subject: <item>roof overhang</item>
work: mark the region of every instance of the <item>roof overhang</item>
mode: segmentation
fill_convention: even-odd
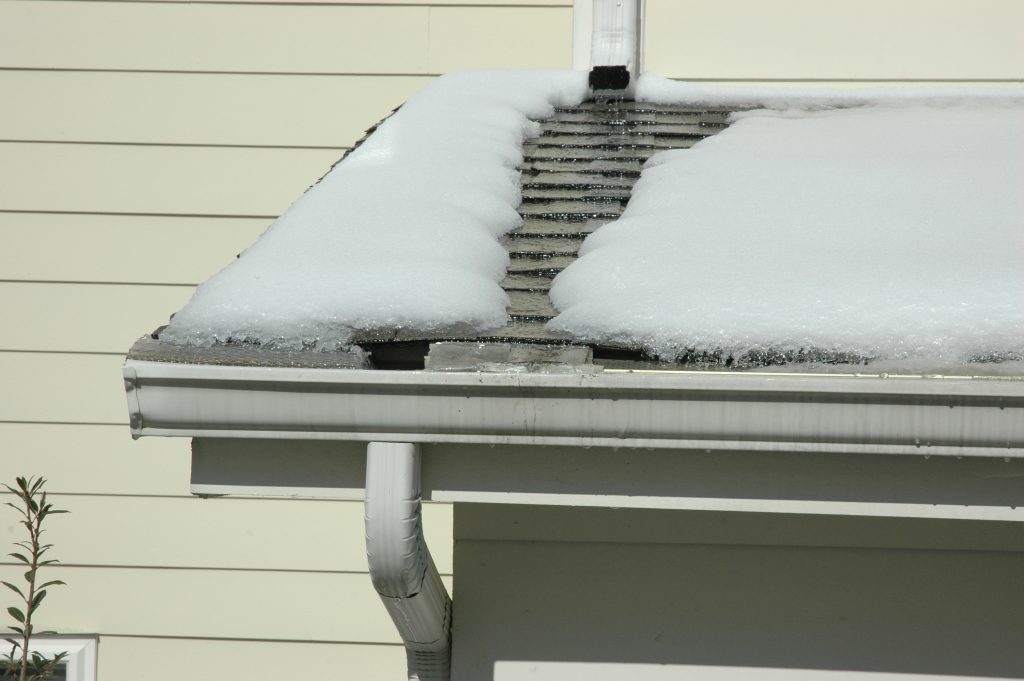
[[[986,378],[856,375],[804,375],[759,373],[614,371],[597,368],[545,372],[454,372],[211,366],[129,360],[123,367],[133,436],[171,436],[589,446],[746,451],[828,452],[1024,458],[1024,379]]]

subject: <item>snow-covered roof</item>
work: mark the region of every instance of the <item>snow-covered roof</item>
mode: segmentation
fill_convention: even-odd
[[[252,341],[274,348],[334,350],[351,342],[355,331],[402,328],[445,335],[474,333],[504,325],[508,298],[499,285],[510,261],[498,238],[522,223],[516,209],[520,202],[519,171],[523,140],[538,133],[536,120],[552,115],[555,106],[579,103],[587,95],[586,72],[503,72],[470,72],[443,76],[405,104],[353,152],[303,195],[237,260],[206,282],[161,334],[161,340],[176,344],[205,346],[228,341]]]
[[[928,358],[940,363],[1024,352],[1024,109],[968,104],[942,109],[918,106],[744,114],[723,132],[688,150],[666,152],[650,160],[621,219],[600,229],[584,243],[580,258],[555,279],[551,296],[561,313],[551,325],[589,342],[628,340],[668,360],[692,348],[741,356],[758,352],[795,352],[812,349],[868,358]]]
[[[649,159],[624,213],[585,240],[579,258],[553,280],[550,297],[559,313],[546,327],[551,337],[637,349],[671,362],[683,357],[779,359],[837,357],[947,365],[986,359],[1024,359],[1024,170],[1024,97],[1017,90],[808,91],[698,87],[644,76],[636,96],[683,109],[773,107],[735,114],[728,129],[689,148],[665,151]],[[398,328],[441,338],[492,333],[507,323],[508,294],[500,287],[511,259],[500,237],[520,225],[522,143],[539,131],[536,121],[587,97],[585,72],[477,72],[443,77],[411,100],[279,218],[256,244],[202,287],[160,335],[161,343],[202,347],[243,341],[271,350],[338,350],[369,332]]]

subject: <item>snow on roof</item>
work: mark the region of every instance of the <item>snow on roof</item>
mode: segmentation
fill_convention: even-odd
[[[509,260],[497,238],[522,222],[516,211],[520,198],[518,167],[523,139],[536,134],[537,124],[531,120],[551,116],[555,106],[577,104],[586,96],[586,72],[465,72],[441,77],[391,116],[357,149],[300,198],[241,257],[205,283],[161,333],[161,341],[185,345],[207,346],[231,340],[259,342],[263,347],[335,349],[347,343],[354,330],[409,327],[448,333],[477,332],[505,324],[507,297],[499,284]]]
[[[587,238],[579,258],[555,279],[550,296],[561,313],[548,326],[588,341],[628,343],[670,360],[691,349],[738,357],[751,352],[816,350],[882,359],[926,358],[941,363],[1024,353],[1024,107],[991,97],[987,104],[949,95],[937,97],[938,109],[917,93],[894,106],[817,111],[757,111],[736,115],[730,128],[686,151],[667,151],[649,160],[622,217]],[[663,81],[639,87],[641,95],[672,101],[673,90]],[[682,85],[675,101],[692,101],[693,87]],[[784,94],[773,103],[791,106]]]
[[[786,85],[761,87],[745,85],[698,83],[671,80],[652,74],[643,74],[637,82],[636,101],[697,107],[707,107],[731,110],[767,108],[777,110],[793,109],[814,110],[870,106],[879,107],[903,107],[917,105],[940,108],[971,103],[976,104],[990,103],[1001,106],[1024,106],[1024,94],[1018,84],[1002,87],[947,85],[916,87],[897,85],[886,87],[797,87]]]
[[[560,314],[548,327],[580,340],[631,345],[670,359],[689,349],[734,353],[812,349],[880,358],[923,356],[960,360],[986,354],[1024,354],[1024,199],[1024,97],[1011,91],[958,89],[847,91],[731,88],[684,84],[644,75],[637,98],[684,106],[730,108],[775,107],[736,115],[732,127],[688,150],[663,152],[650,160],[621,220],[601,228],[585,242],[581,258],[556,278],[551,294]],[[499,285],[509,260],[497,238],[520,224],[518,170],[523,140],[537,133],[536,120],[586,98],[585,72],[475,72],[444,76],[411,100],[301,198],[238,260],[204,284],[161,334],[161,341],[203,347],[231,340],[257,342],[264,347],[336,349],[349,343],[355,331],[390,328],[470,335],[504,325],[508,298]]]

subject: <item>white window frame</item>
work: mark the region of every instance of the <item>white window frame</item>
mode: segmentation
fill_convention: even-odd
[[[68,636],[55,635],[57,636],[33,636],[30,645],[30,652],[38,652],[46,657],[51,658],[61,652],[66,652],[67,656],[63,660],[66,670],[66,681],[97,681],[97,659],[98,639],[94,637]],[[5,656],[10,652],[11,646],[5,642],[1,642],[0,648]],[[17,639],[16,635],[5,634],[6,637]]]

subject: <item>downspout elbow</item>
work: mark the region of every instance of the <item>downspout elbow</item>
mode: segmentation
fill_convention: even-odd
[[[423,534],[420,489],[420,454],[416,445],[409,443],[388,443],[372,442],[367,449],[365,516],[367,553],[371,579],[406,647],[409,676],[410,681],[447,681],[450,677],[450,657],[451,601],[427,547]]]

